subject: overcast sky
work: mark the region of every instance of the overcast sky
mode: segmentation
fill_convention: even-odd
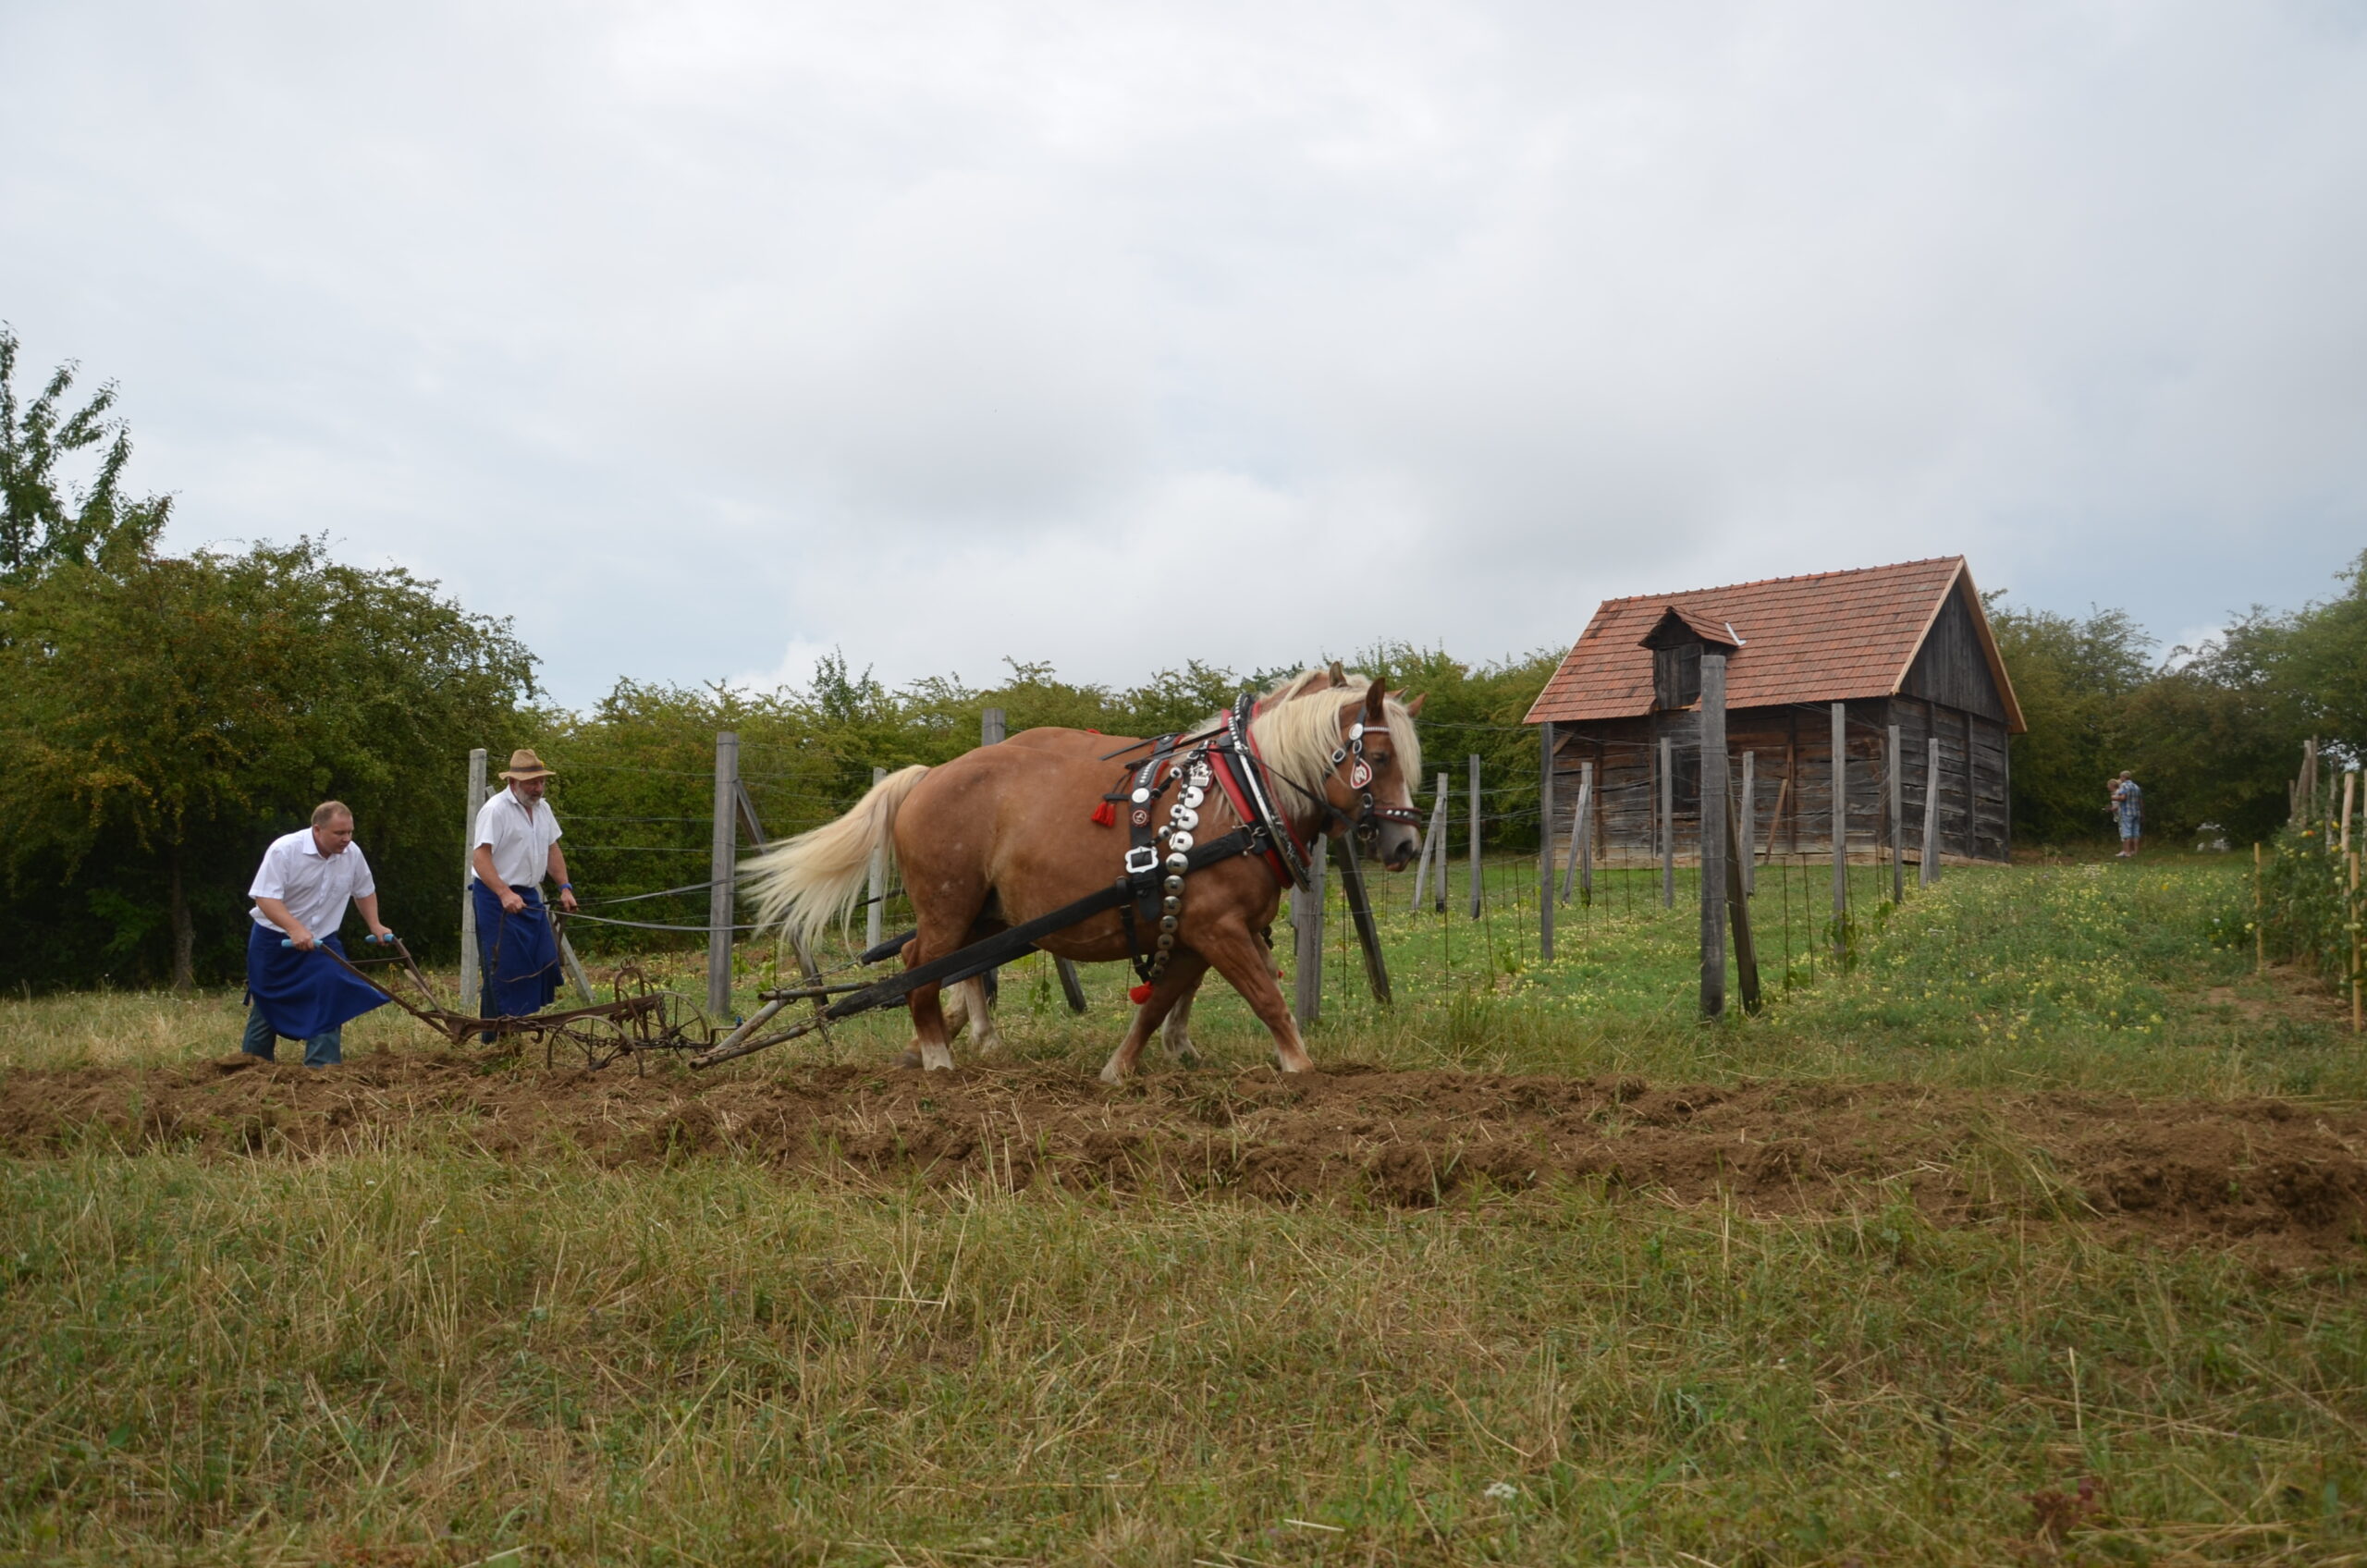
[[[831,645],[891,680],[949,670],[985,684],[1006,655],[1120,683],[1192,655],[1247,668],[1404,639],[1481,658],[1571,641],[1600,597],[1964,552],[1981,583],[2042,608],[2123,606],[2168,643],[2250,605],[2321,597],[2367,540],[2367,7],[2330,4],[1391,5],[410,5],[380,7],[13,0],[0,23],[0,306],[35,374],[66,357],[122,386],[140,487],[177,494],[176,547],[327,531],[350,559],[400,562],[519,626],[558,699],[586,703],[616,680],[801,679]]]

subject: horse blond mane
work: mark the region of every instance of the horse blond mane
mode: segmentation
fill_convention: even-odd
[[[1312,669],[1287,681],[1251,721],[1251,731],[1259,753],[1270,772],[1309,794],[1320,795],[1334,751],[1342,744],[1341,717],[1347,709],[1361,708],[1370,680],[1352,673],[1344,686],[1307,690],[1308,679],[1326,673]],[[1410,782],[1421,778],[1421,748],[1411,716],[1396,695],[1384,697],[1384,721],[1394,741],[1402,777]],[[1304,809],[1305,796],[1291,791],[1282,804],[1294,815]]]

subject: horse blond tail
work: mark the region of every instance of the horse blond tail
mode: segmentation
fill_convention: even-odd
[[[837,820],[767,848],[743,866],[743,883],[761,927],[781,925],[810,948],[834,924],[843,923],[864,893],[873,854],[880,851],[884,866],[892,870],[894,860],[892,827],[901,803],[930,769],[917,765],[896,771],[875,785],[854,807]]]

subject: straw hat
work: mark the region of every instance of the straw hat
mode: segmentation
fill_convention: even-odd
[[[518,780],[555,777],[555,771],[546,766],[535,752],[528,747],[513,751],[509,767],[499,775],[504,780]]]

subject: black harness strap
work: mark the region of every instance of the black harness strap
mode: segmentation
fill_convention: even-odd
[[[1135,879],[1128,876],[1041,916],[842,997],[825,1014],[834,1021],[893,1003],[923,985],[953,983],[1012,962],[1033,949],[1039,940],[1103,912],[1126,905],[1139,895]],[[1262,852],[1262,834],[1245,827],[1185,852],[1191,871],[1242,855]]]

